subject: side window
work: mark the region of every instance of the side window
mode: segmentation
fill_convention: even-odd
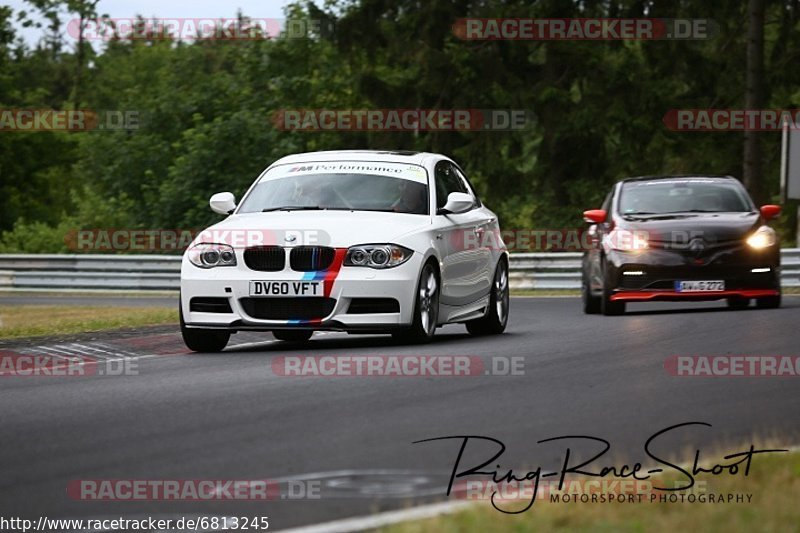
[[[469,193],[459,176],[457,175],[453,166],[447,161],[440,161],[435,168],[436,191],[437,199],[437,208],[441,208],[445,206],[449,194],[455,192],[460,192]]]
[[[437,208],[441,208],[445,206],[449,194],[455,192],[459,192],[467,194],[474,197],[466,182],[455,167],[449,161],[440,161],[435,168],[436,189],[437,199]]]
[[[469,194],[474,198],[475,205],[479,206],[482,205],[476,193],[474,188],[465,175],[461,169],[456,166],[455,165],[455,169],[457,174],[467,190],[465,191]]]
[[[611,208],[611,204],[614,192],[613,187],[612,190],[606,197],[602,205],[601,209],[605,210],[608,214],[609,213]]]

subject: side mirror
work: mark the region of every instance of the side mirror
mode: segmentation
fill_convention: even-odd
[[[229,192],[223,192],[212,195],[209,203],[212,210],[217,213],[225,215],[231,214],[236,207],[235,196]]]
[[[761,215],[767,220],[773,219],[779,216],[782,210],[781,206],[769,204],[761,206],[760,211]]]
[[[605,222],[607,218],[607,211],[600,209],[590,210],[584,211],[583,216],[584,220],[589,223],[599,224]]]
[[[446,205],[438,210],[438,214],[454,214],[466,212],[473,207],[474,203],[473,197],[468,194],[459,192],[453,192],[448,195]]]

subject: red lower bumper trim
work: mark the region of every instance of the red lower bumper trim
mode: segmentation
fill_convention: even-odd
[[[621,300],[624,301],[649,301],[663,299],[686,299],[707,300],[731,297],[754,298],[776,296],[780,293],[776,290],[770,289],[744,289],[742,290],[729,290],[710,292],[691,292],[661,291],[629,291],[618,292],[609,297],[613,301]]]

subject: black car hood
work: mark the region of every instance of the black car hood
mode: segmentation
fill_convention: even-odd
[[[668,217],[656,216],[652,218],[620,216],[617,220],[617,227],[635,231],[644,231],[648,233],[648,240],[652,243],[665,242],[686,242],[697,236],[710,243],[716,242],[720,243],[742,239],[761,224],[761,216],[756,212],[749,213],[687,213]]]

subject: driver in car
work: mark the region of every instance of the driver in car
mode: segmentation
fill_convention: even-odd
[[[399,212],[417,214],[424,214],[425,210],[425,203],[426,197],[424,189],[413,187],[409,180],[399,179],[398,189],[396,194],[398,198],[392,205],[392,211]]]

